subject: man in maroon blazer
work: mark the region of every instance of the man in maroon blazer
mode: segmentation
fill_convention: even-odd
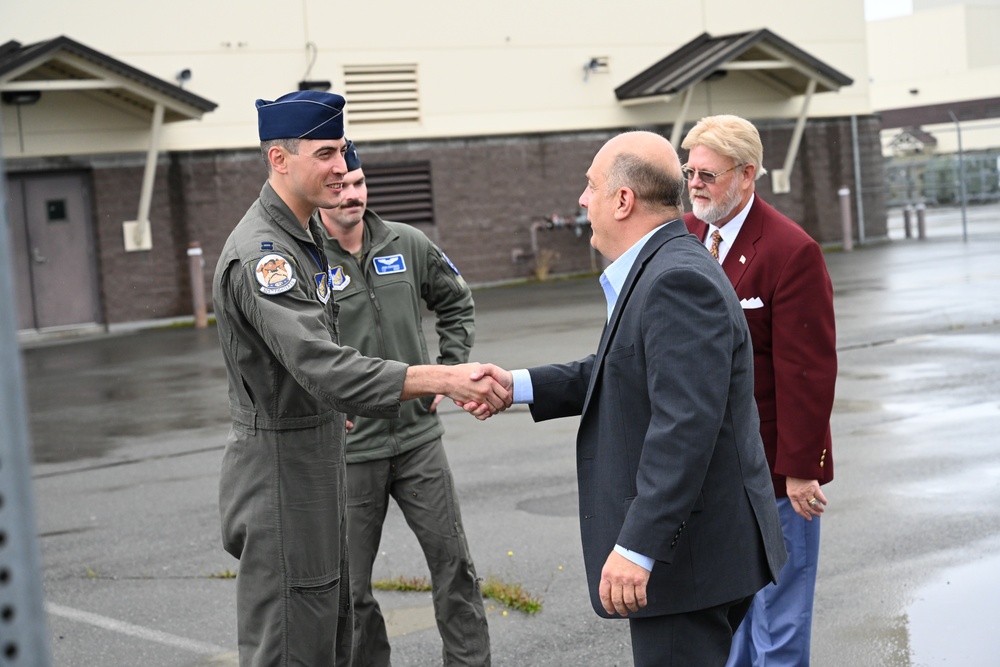
[[[681,147],[690,151],[683,171],[693,212],[684,216],[685,223],[719,261],[738,294],[751,334],[754,356],[754,393],[760,416],[761,434],[771,473],[789,559],[776,583],[761,589],[734,638],[728,666],[779,665],[808,666],[813,602],[820,537],[820,518],[828,501],[820,487],[833,478],[830,424],[837,367],[832,286],[819,245],[801,227],[755,195],[755,180],[766,173],[762,165],[762,145],[756,127],[740,117],[724,115],[704,118],[690,130]]]

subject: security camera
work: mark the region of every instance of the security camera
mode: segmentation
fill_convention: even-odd
[[[186,68],[179,71],[176,75],[176,79],[179,85],[183,87],[184,83],[190,80],[192,76],[191,69]]]

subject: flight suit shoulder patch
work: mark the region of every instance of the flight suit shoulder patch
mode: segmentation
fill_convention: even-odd
[[[265,255],[259,259],[255,267],[255,276],[260,286],[260,291],[267,295],[275,295],[287,292],[293,288],[297,282],[291,262],[279,254],[271,253]]]
[[[449,267],[453,270],[456,275],[460,275],[459,271],[455,265],[445,253],[439,248],[438,251]]]
[[[350,284],[351,278],[342,265],[336,265],[338,266],[331,267],[329,271],[331,288],[335,291],[342,291]]]

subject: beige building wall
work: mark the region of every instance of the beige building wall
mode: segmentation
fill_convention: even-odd
[[[320,0],[285,3],[274,0],[211,1],[175,0],[165,5],[108,0],[49,0],[43,3],[0,2],[0,38],[28,43],[64,35],[171,83],[180,70],[192,71],[185,89],[220,105],[200,121],[173,123],[164,128],[162,150],[235,149],[256,144],[256,97],[272,99],[293,90],[303,78],[332,81],[334,91],[344,91],[346,67],[361,65],[415,65],[420,115],[414,122],[354,124],[348,99],[348,131],[355,140],[366,141],[556,132],[672,122],[681,100],[629,107],[618,104],[613,89],[703,32],[717,35],[766,28],[855,80],[854,85],[833,94],[816,94],[809,108],[810,115],[822,117],[871,114],[863,0],[832,3],[823,0],[740,2],[733,0],[624,0],[614,5],[595,0],[511,0],[500,5],[443,0],[428,3],[391,0],[350,5]],[[145,150],[141,121],[135,128],[102,126],[101,109],[93,108],[88,126],[47,134],[41,121],[27,132],[24,151],[14,139],[12,114],[4,113],[4,154],[12,157],[93,152],[93,134],[108,134],[107,151]],[[700,87],[687,118],[727,112],[754,118],[795,118],[803,100],[785,98],[763,86],[738,89],[724,82]],[[584,76],[584,65],[595,57],[607,62],[606,70]],[[65,97],[57,104],[86,104],[85,100]]]
[[[892,109],[942,104],[958,101],[1000,97],[1000,3],[988,5],[961,5],[937,6],[906,16],[869,22],[867,27],[871,78],[871,99],[875,109]],[[1000,146],[1000,118],[979,121],[962,121],[962,144],[966,151]],[[938,153],[957,152],[958,135],[954,123],[922,127],[938,139]],[[883,132],[883,145],[887,145],[900,130],[888,129]]]

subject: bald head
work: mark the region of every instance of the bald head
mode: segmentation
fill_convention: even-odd
[[[587,173],[588,184],[579,201],[580,206],[587,209],[592,231],[591,245],[612,262],[653,228],[682,216],[684,184],[677,153],[666,139],[654,133],[637,131],[621,134],[608,141],[597,153]]]
[[[645,211],[660,217],[664,216],[677,217],[683,209],[683,198],[684,186],[679,159],[674,149],[667,139],[655,133],[643,131],[622,133],[608,141],[597,155],[603,164],[607,165],[605,172],[608,189],[615,190],[624,187],[630,188],[635,194],[636,203]]]

